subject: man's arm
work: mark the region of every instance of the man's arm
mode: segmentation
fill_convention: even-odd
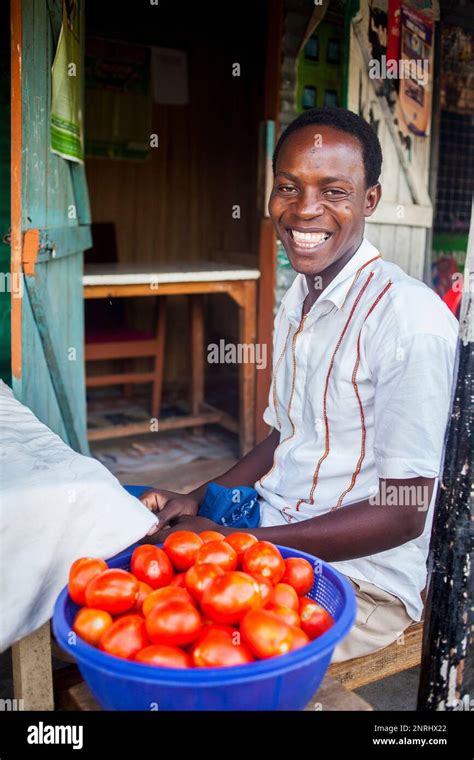
[[[279,430],[273,429],[269,436],[255,447],[229,470],[211,481],[228,487],[251,486],[272,467],[274,452],[279,443],[280,435]],[[160,533],[170,522],[180,518],[184,519],[195,516],[204,497],[208,483],[207,482],[188,494],[180,494],[160,489],[150,489],[141,495],[140,499],[150,510],[159,513],[159,524],[158,529]]]
[[[212,480],[212,482],[228,487],[248,486],[253,487],[256,481],[271,469],[275,450],[279,444],[280,434],[278,430],[273,429],[269,436],[257,445],[231,468],[220,476]],[[208,483],[207,482],[188,494],[200,504],[205,494]]]
[[[367,556],[397,547],[419,536],[423,530],[435,480],[430,478],[419,477],[411,479],[396,480],[392,479],[380,480],[379,496],[342,507],[326,514],[298,522],[274,527],[238,530],[252,533],[260,540],[266,540],[313,554],[327,561],[341,561]],[[175,529],[203,530],[212,526],[224,534],[232,533],[234,529],[200,522],[202,517],[181,518],[174,527],[157,534],[161,542]]]

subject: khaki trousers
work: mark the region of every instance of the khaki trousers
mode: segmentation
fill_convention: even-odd
[[[346,576],[353,588],[356,596],[357,611],[355,624],[347,636],[336,648],[331,663],[340,662],[369,654],[385,647],[397,640],[406,628],[414,622],[407,612],[403,603],[395,596],[370,583],[353,579]]]

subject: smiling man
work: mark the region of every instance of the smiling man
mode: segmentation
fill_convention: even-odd
[[[345,109],[321,108],[303,112],[282,134],[274,152],[274,183],[269,205],[272,222],[297,276],[283,299],[275,320],[272,381],[264,419],[272,429],[270,436],[215,482],[227,487],[254,486],[259,496],[260,526],[251,530],[258,538],[301,549],[330,562],[349,579],[357,596],[357,623],[332,659],[339,661],[366,654],[392,643],[412,621],[420,620],[431,522],[449,407],[458,330],[457,321],[435,293],[391,263],[364,236],[365,219],[373,214],[381,198],[380,174],[382,158],[379,140],[366,121]],[[160,514],[159,541],[172,529],[205,529],[216,524],[196,515],[207,488],[207,483],[188,495],[149,490],[141,499]]]

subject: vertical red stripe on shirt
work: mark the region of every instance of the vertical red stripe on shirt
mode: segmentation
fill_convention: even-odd
[[[356,482],[357,477],[361,469],[365,453],[366,429],[364,411],[358,388],[356,377],[360,361],[360,338],[364,323],[385,294],[393,284],[390,280],[377,297],[364,318],[357,340],[357,353],[352,376],[352,382],[359,406],[361,422],[361,445],[360,454],[354,471],[352,475],[351,482],[347,489],[341,494],[336,505],[330,510],[333,511],[340,507],[344,498],[353,488]]]
[[[299,499],[295,507],[297,512],[301,504],[305,502],[314,505],[314,494],[318,480],[320,468],[324,460],[326,459],[330,452],[329,426],[327,414],[327,395],[330,377],[334,364],[335,358],[340,346],[358,305],[373,276],[373,272],[371,272],[368,277],[357,296],[352,307],[351,311],[342,331],[332,355],[328,371],[326,376],[323,403],[323,413],[325,428],[325,450],[318,462],[313,477],[313,482],[310,494],[309,499]]]

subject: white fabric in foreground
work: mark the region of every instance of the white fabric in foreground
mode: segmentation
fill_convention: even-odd
[[[157,523],[157,518],[137,499],[126,492],[115,477],[98,460],[78,454],[36,418],[29,409],[16,400],[10,388],[0,380],[0,652],[16,641],[37,629],[51,617],[57,595],[67,582],[69,569],[74,560],[83,556],[93,556],[107,559],[144,537]]]

